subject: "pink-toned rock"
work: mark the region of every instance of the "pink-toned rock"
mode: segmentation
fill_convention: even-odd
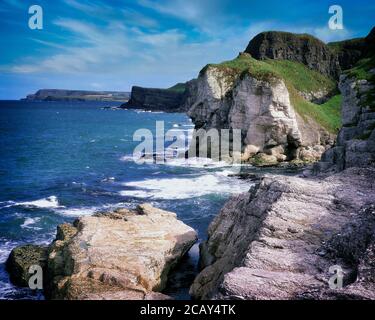
[[[174,213],[155,208],[148,204],[140,205],[135,211],[122,209],[115,212],[82,217],[75,221],[73,225],[66,224],[59,227],[58,237],[50,247],[47,267],[48,281],[47,296],[52,299],[85,299],[89,300],[106,299],[124,299],[129,300],[150,299],[167,299],[168,297],[159,293],[165,286],[169,272],[197,240],[197,235],[194,230],[177,219]]]

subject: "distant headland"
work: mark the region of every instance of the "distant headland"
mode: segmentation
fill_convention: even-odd
[[[33,101],[110,101],[127,102],[131,96],[129,92],[103,91],[96,91],[74,90],[52,89],[42,89],[33,94],[27,95],[27,97],[20,100]]]

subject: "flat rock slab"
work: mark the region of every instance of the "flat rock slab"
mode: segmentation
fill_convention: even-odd
[[[121,209],[111,213],[98,214],[77,219],[73,224],[59,225],[56,240],[49,246],[47,263],[44,269],[45,277],[45,292],[48,299],[107,299],[111,300],[168,299],[168,297],[159,293],[165,286],[169,272],[197,240],[197,235],[194,230],[177,219],[176,214],[155,208],[148,204],[144,204],[133,210]]]

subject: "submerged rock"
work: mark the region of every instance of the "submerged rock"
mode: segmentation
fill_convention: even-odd
[[[201,245],[201,261],[203,269],[194,282],[191,288],[192,297],[200,299],[303,299],[307,298],[316,299],[375,299],[374,282],[375,271],[374,266],[375,217],[374,207],[370,205],[375,202],[375,192],[373,182],[375,178],[375,170],[353,168],[324,179],[305,179],[296,177],[276,176],[267,176],[247,193],[231,198],[211,224],[208,231],[208,240]],[[333,276],[328,269],[338,264],[344,272],[344,288],[340,290],[332,290],[329,286],[329,279]]]
[[[45,293],[47,298],[54,299],[125,299],[129,300],[138,299],[164,299],[169,298],[157,292],[164,290],[169,272],[197,240],[197,235],[195,231],[177,219],[175,214],[144,204],[133,210],[121,209],[114,212],[79,218],[72,224],[65,224],[58,227],[56,240],[51,244],[48,250],[48,257],[45,269]]]

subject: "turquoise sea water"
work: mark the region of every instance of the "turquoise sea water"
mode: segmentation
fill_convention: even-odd
[[[56,227],[60,223],[73,221],[78,216],[121,207],[133,207],[140,203],[149,202],[158,207],[176,212],[181,220],[198,231],[200,241],[206,237],[207,226],[231,194],[248,190],[249,184],[228,176],[228,168],[214,163],[188,162],[177,160],[167,164],[135,164],[131,157],[134,149],[140,142],[133,141],[133,133],[142,127],[155,131],[155,121],[164,121],[166,130],[171,129],[187,138],[194,127],[185,114],[152,113],[134,110],[103,110],[102,107],[116,104],[93,102],[42,102],[0,101],[0,144],[1,148],[0,169],[0,299],[42,299],[42,294],[12,286],[4,269],[6,258],[13,247],[26,243],[45,244],[54,239]],[[177,298],[188,298],[188,287],[196,272],[199,251],[195,245],[184,262],[183,266],[175,271],[165,292]]]

